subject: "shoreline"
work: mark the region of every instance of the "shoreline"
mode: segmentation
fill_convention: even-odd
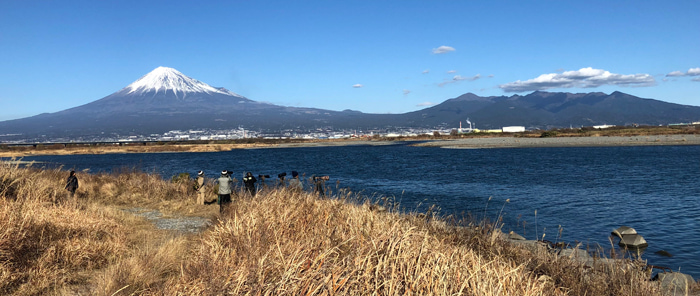
[[[71,147],[54,149],[29,149],[13,151],[0,151],[0,158],[19,158],[27,156],[60,155],[87,155],[110,154],[145,153],[177,153],[200,152],[221,152],[230,151],[238,149],[262,149],[285,148],[324,147],[354,146],[363,145],[382,146],[408,142],[405,140],[398,141],[392,140],[379,140],[354,139],[350,140],[321,140],[305,142],[277,143],[256,143],[234,144],[181,144],[150,146],[146,145],[108,146]]]
[[[507,137],[475,138],[448,140],[438,140],[411,145],[418,147],[437,147],[449,149],[476,149],[499,148],[535,148],[558,147],[610,147],[633,146],[651,146],[684,145],[700,145],[700,135],[690,134],[686,135],[660,135],[638,136],[615,136],[571,137],[526,138],[520,137]]]
[[[392,139],[372,140],[334,140],[288,143],[207,144],[184,144],[153,146],[107,146],[73,147],[57,149],[6,151],[0,152],[0,158],[13,158],[29,156],[54,155],[82,155],[105,154],[142,153],[176,153],[199,152],[222,152],[237,149],[305,148],[312,147],[338,147],[363,145],[380,146],[403,144],[409,143],[412,147],[436,147],[450,149],[520,148],[569,147],[604,147],[627,146],[693,145],[700,145],[700,134],[673,134],[671,135],[615,136],[554,137],[541,138],[519,137],[483,137],[452,139],[404,139],[396,140]]]

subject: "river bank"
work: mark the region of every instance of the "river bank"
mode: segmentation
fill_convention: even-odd
[[[660,283],[648,281],[648,274],[631,261],[589,267],[580,262],[537,248],[533,251],[505,241],[497,226],[474,221],[448,222],[430,213],[400,213],[391,205],[379,206],[349,194],[341,194],[329,199],[319,198],[313,193],[283,190],[263,190],[254,198],[239,194],[226,213],[219,215],[216,205],[196,205],[190,184],[165,181],[156,176],[137,172],[107,175],[83,175],[75,199],[65,199],[61,190],[66,172],[59,170],[41,170],[4,165],[0,169],[0,226],[4,231],[0,241],[0,251],[8,256],[0,264],[0,293],[7,295],[68,294],[131,295],[312,294],[354,295],[360,294],[399,295],[411,294],[468,295],[662,295]],[[213,223],[196,234],[175,236],[122,209],[136,207],[146,214],[155,209],[172,217],[183,215],[210,218]]]
[[[0,157],[8,158],[17,157],[47,155],[78,155],[101,154],[142,153],[161,153],[184,152],[214,152],[229,151],[237,149],[291,148],[298,147],[329,147],[363,145],[389,145],[396,142],[389,140],[348,139],[289,141],[257,141],[254,139],[249,143],[193,143],[191,144],[179,142],[175,144],[166,143],[156,144],[142,144],[122,143],[122,145],[93,145],[89,144],[75,145],[68,145],[56,144],[47,146],[41,145],[32,145],[9,147],[0,150]]]

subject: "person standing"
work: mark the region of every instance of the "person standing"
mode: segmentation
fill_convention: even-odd
[[[257,182],[257,179],[253,176],[251,172],[247,172],[243,180],[245,187],[246,191],[253,197],[255,197],[256,193],[255,183]]]
[[[196,204],[201,205],[205,204],[205,197],[206,193],[205,182],[204,172],[200,170],[198,173],[195,185],[195,189],[197,196]]]
[[[221,176],[216,180],[219,185],[218,194],[218,198],[217,200],[220,207],[220,213],[224,213],[225,209],[229,206],[231,202],[231,198],[232,188],[231,189],[232,180],[229,175],[227,170],[221,172]]]
[[[285,176],[287,175],[286,172],[285,172],[278,174],[278,187],[279,187],[283,188],[287,186],[286,185]]]
[[[78,180],[75,174],[75,171],[72,170],[67,180],[65,188],[68,192],[70,198],[73,198],[78,187],[79,187]]]
[[[329,181],[329,176],[313,176],[312,179],[314,182],[315,187],[313,191],[321,197],[325,197],[325,181]]]

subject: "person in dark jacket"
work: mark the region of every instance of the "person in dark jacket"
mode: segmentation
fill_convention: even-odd
[[[279,187],[283,188],[287,186],[286,184],[285,177],[288,174],[285,172],[278,174],[278,187]]]
[[[256,191],[255,184],[258,180],[253,176],[251,172],[247,172],[245,177],[243,179],[246,191],[251,194],[252,198],[256,195]]]
[[[78,187],[79,187],[78,180],[75,174],[75,171],[71,171],[66,183],[65,189],[69,192],[69,198],[73,198]]]
[[[314,193],[318,194],[321,197],[325,197],[325,181],[329,181],[329,176],[313,176],[312,179],[314,183]]]

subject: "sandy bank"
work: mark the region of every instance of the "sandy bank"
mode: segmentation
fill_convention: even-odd
[[[293,143],[285,143],[264,147],[252,147],[247,149],[254,149],[277,148],[290,148],[313,147],[330,147],[353,146],[359,146],[363,145],[378,146],[401,144],[406,143],[402,141],[393,141],[377,140],[373,141],[363,140],[349,140],[347,141],[323,141],[315,142]]]
[[[448,140],[439,140],[416,144],[414,146],[429,147],[437,147],[459,149],[498,148],[516,148],[539,147],[587,147],[610,146],[642,146],[665,145],[700,145],[700,135],[691,134],[689,135],[662,135],[640,136],[611,136],[589,137],[563,137],[541,138],[502,137],[484,138],[475,138]]]
[[[185,152],[215,152],[230,151],[236,149],[288,148],[305,147],[331,147],[346,146],[369,145],[391,145],[403,142],[376,140],[352,139],[354,140],[322,140],[293,143],[251,143],[229,144],[184,144],[162,145],[137,145],[115,146],[90,146],[70,147],[55,149],[44,148],[40,149],[26,147],[24,150],[4,151],[0,151],[0,157],[8,158],[29,156],[46,155],[74,155],[97,154],[138,153],[162,153]]]

